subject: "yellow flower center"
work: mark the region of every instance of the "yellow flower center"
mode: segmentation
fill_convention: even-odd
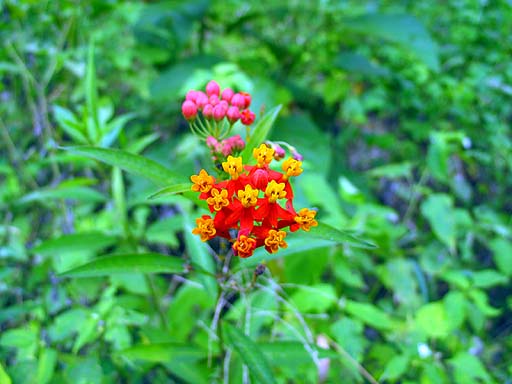
[[[267,186],[265,191],[265,195],[268,197],[268,201],[271,203],[275,203],[278,199],[284,198],[286,195],[286,191],[284,191],[285,185],[284,183],[278,183],[274,180],[272,180]]]
[[[243,207],[248,208],[256,205],[257,203],[259,190],[255,189],[253,189],[250,185],[246,185],[244,190],[239,190],[237,194],[240,201],[243,206]]]
[[[252,238],[248,237],[244,235],[241,235],[238,240],[237,239],[233,245],[233,248],[237,253],[239,257],[245,258],[250,256],[253,254],[256,244],[256,240]]]
[[[196,219],[196,223],[197,227],[192,230],[192,234],[200,235],[201,241],[205,242],[206,241],[212,238],[216,235],[216,230],[214,226],[214,220],[208,216],[204,216]]]
[[[274,149],[271,148],[264,144],[260,144],[259,148],[254,148],[253,151],[253,155],[254,157],[257,161],[257,166],[261,168],[262,167],[268,164],[272,161],[274,153]]]
[[[314,227],[318,225],[318,223],[315,219],[316,213],[317,212],[313,210],[309,210],[308,208],[304,208],[299,211],[298,216],[294,217],[295,222],[299,224],[301,229],[305,231],[309,231],[311,227]]]
[[[233,180],[234,180],[238,179],[239,175],[243,168],[242,163],[242,158],[240,157],[234,157],[230,155],[225,162],[222,163],[222,166],[225,172],[227,172]]]
[[[209,175],[203,168],[199,173],[198,175],[192,175],[190,178],[193,183],[195,183],[191,186],[191,190],[196,192],[207,193],[212,187],[215,182],[214,176]]]
[[[279,230],[279,231],[273,229],[268,232],[268,235],[264,242],[266,246],[270,248],[270,253],[274,253],[278,251],[279,247],[283,248],[287,248],[287,243],[283,240],[286,236],[286,232],[284,231]]]
[[[302,162],[294,159],[293,158],[289,158],[283,162],[282,167],[282,168],[285,173],[284,178],[286,181],[289,177],[294,176],[299,176],[303,171],[302,167],[301,169]]]
[[[212,192],[212,196],[207,199],[207,203],[214,208],[215,211],[219,211],[224,207],[229,205],[228,195],[228,191],[226,189],[222,189],[219,193],[219,189],[213,188],[211,194]]]

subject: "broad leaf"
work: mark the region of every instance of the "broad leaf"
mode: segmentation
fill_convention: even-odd
[[[57,361],[57,351],[53,349],[45,348],[41,351],[39,358],[37,373],[37,384],[45,384],[50,382],[54,374],[55,369]],[[0,379],[0,383],[2,382]]]
[[[165,186],[171,184],[181,183],[185,181],[183,176],[176,173],[156,162],[142,156],[116,149],[110,149],[86,146],[81,147],[68,147],[63,149],[98,160],[113,166],[116,166],[128,172],[141,176],[150,180],[159,185]]]
[[[125,254],[111,255],[98,258],[86,264],[65,272],[60,276],[77,277],[88,277],[107,276],[116,273],[185,273],[183,260],[178,258],[166,255],[154,253],[143,253],[139,254]]]
[[[442,242],[449,247],[452,252],[455,248],[456,226],[453,207],[453,200],[451,196],[443,194],[432,194],[421,204],[421,211],[424,217],[426,217],[434,233],[438,238]]]
[[[250,137],[242,154],[243,163],[246,164],[251,160],[252,154],[253,149],[257,147],[266,140],[281,108],[281,105],[278,105],[265,114],[258,122],[253,129]]]
[[[227,343],[237,352],[242,360],[246,365],[251,373],[258,383],[276,383],[268,362],[265,356],[259,348],[259,346],[238,329],[229,324],[225,324],[224,329]]]
[[[1,363],[0,364],[0,383],[5,384],[10,384],[12,383],[11,379],[7,373],[4,369]]]
[[[346,312],[357,318],[366,324],[370,325],[370,326],[380,330],[388,330],[392,329],[396,324],[388,314],[377,307],[373,305],[366,303],[361,303],[350,300],[347,300],[345,308],[344,308]]]
[[[418,19],[413,16],[405,14],[381,14],[376,13],[346,18],[342,21],[344,27],[351,30],[359,32],[363,34],[381,38],[397,43],[414,54],[426,64],[431,69],[435,71],[439,71],[439,66],[438,49],[437,45],[423,25]]]

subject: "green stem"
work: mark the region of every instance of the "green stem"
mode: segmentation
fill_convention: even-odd
[[[148,274],[144,274],[145,278],[148,285],[150,289],[150,293],[153,303],[154,306],[158,314],[163,327],[167,330],[169,326],[166,320],[166,317],[163,308],[161,307],[157,292],[154,284],[153,277]]]

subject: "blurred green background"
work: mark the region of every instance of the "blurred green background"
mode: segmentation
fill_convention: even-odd
[[[152,251],[202,263],[208,271],[216,271],[211,249],[189,233],[197,210],[190,201],[178,196],[147,200],[159,187],[147,179],[60,148],[81,145],[117,148],[153,159],[186,178],[207,162],[208,152],[189,131],[180,109],[186,91],[214,79],[222,86],[252,92],[257,118],[280,103],[283,107],[270,137],[292,143],[304,156],[304,172],[295,182],[297,206],[317,207],[319,219],[377,244],[372,250],[300,238],[270,264],[254,290],[235,289],[221,315],[224,321],[240,325],[267,359],[277,383],[490,383],[512,383],[512,226],[510,221],[512,184],[512,2],[503,0],[397,1],[70,1],[0,0],[0,383],[147,383],[260,382],[240,349],[223,356],[210,332],[218,297],[215,278],[204,274],[117,274],[110,277],[64,278],[58,274],[105,254]],[[237,277],[242,284],[252,272],[253,265]]]

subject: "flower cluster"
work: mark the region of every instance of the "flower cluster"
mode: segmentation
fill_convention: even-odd
[[[206,140],[206,144],[211,151],[213,160],[216,160],[220,158],[225,158],[230,155],[241,152],[245,147],[245,142],[240,135],[236,135],[220,141],[213,136],[209,136]]]
[[[192,131],[204,138],[209,136],[220,137],[225,137],[230,131],[233,125],[239,120],[244,126],[249,126],[255,121],[255,114],[249,108],[251,104],[252,98],[250,94],[246,92],[241,92],[235,93],[231,88],[227,88],[221,91],[220,87],[217,82],[212,80],[206,86],[205,92],[201,91],[191,90],[187,93],[185,101],[182,104],[182,114],[189,123]]]
[[[229,176],[228,180],[218,181],[203,169],[196,175],[191,176],[192,190],[199,193],[199,198],[206,201],[212,215],[204,215],[196,220],[197,227],[193,229],[193,233],[199,235],[204,242],[218,236],[231,240],[234,254],[244,258],[251,256],[256,248],[263,246],[270,253],[275,253],[280,248],[287,248],[285,228],[293,232],[299,229],[307,231],[318,223],[315,219],[316,211],[304,208],[296,212],[293,206],[293,191],[289,179],[302,173],[302,162],[291,157],[282,162],[283,173],[270,169],[269,165],[275,157],[274,149],[262,143],[258,148],[252,149],[257,165],[243,165],[241,157],[228,156],[225,162],[222,162],[222,169]]]

